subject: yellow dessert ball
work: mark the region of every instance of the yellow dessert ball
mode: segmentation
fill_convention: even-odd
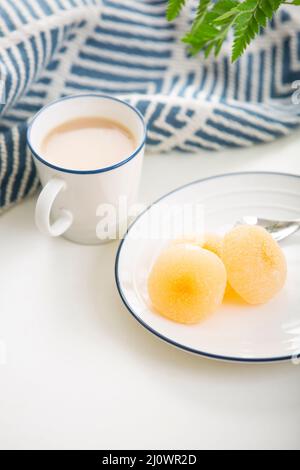
[[[149,276],[148,285],[148,289],[151,301],[156,311],[163,316],[173,321],[185,324],[192,324],[197,323],[209,314],[214,312],[222,304],[227,281],[226,271],[223,263],[215,254],[203,249],[198,246],[190,244],[183,244],[175,245],[173,244],[163,251],[156,261]]]
[[[177,245],[184,244],[189,244],[202,246],[204,242],[205,238],[203,235],[200,235],[192,234],[188,236],[185,236],[187,237],[172,240],[171,244]]]
[[[204,242],[202,246],[202,248],[203,248],[216,254],[217,256],[222,257],[223,238],[220,235],[212,233],[207,233],[204,238]]]
[[[232,287],[244,300],[250,304],[262,304],[267,302],[273,298],[284,286],[287,276],[287,266],[285,257],[280,247],[268,232],[263,227],[245,225],[234,228],[224,237],[222,258],[227,270],[228,280]]]
[[[220,235],[212,233],[207,233],[201,236],[194,235],[184,238],[175,240],[171,243],[176,245],[183,244],[188,244],[197,245],[205,249],[214,253],[221,258],[222,253],[222,249],[223,239]]]

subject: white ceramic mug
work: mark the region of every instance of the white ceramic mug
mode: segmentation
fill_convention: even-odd
[[[96,94],[81,94],[63,98],[48,105],[36,114],[29,127],[27,135],[27,141],[35,162],[43,188],[38,200],[36,208],[36,223],[41,232],[53,237],[62,235],[72,241],[84,244],[95,244],[107,241],[98,237],[97,226],[99,222],[99,205],[110,205],[117,208],[120,198],[125,198],[129,207],[136,202],[145,145],[146,131],[144,120],[139,111],[127,103],[109,96]],[[40,150],[43,140],[52,129],[67,121],[83,117],[99,117],[113,120],[127,127],[135,137],[137,143],[137,147],[133,154],[117,164],[91,171],[80,171],[69,168],[60,168],[45,160]]]

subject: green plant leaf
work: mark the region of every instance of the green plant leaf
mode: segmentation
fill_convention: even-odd
[[[278,0],[246,0],[237,7],[240,13],[236,18],[234,26],[234,40],[232,54],[232,60],[233,62],[239,58],[253,39],[254,39],[259,32],[260,28],[266,26],[268,19],[271,19],[279,7],[282,2]]]
[[[233,10],[228,11],[219,17],[215,19],[216,24],[217,23],[221,23],[228,20],[228,19],[236,14],[236,10],[235,9],[231,9]]]
[[[168,21],[173,21],[180,13],[182,9],[186,2],[186,0],[168,0],[167,13],[167,17]]]
[[[198,31],[202,25],[204,18],[208,11],[208,8],[211,2],[211,0],[200,0],[197,9],[195,18],[192,25],[191,32],[196,35]]]
[[[205,52],[205,56],[207,56],[214,50],[216,56],[220,51],[223,43],[226,37],[234,18],[237,13],[228,14],[228,12],[236,8],[239,4],[239,0],[218,0],[214,1],[200,0],[197,15],[190,32],[184,37],[183,41],[191,46],[189,50],[190,54],[197,54],[202,48]],[[224,16],[219,23],[217,21],[223,14]]]
[[[230,12],[228,11],[235,11],[236,7],[238,7],[240,3],[239,2],[238,0],[218,0],[220,1],[216,2],[213,8],[213,11],[218,14],[218,16],[224,15],[225,14]]]
[[[254,14],[255,18],[260,26],[264,28],[267,24],[267,19],[264,13],[259,6],[258,6]]]
[[[195,21],[201,21],[205,15],[211,2],[211,0],[200,0],[197,8]]]
[[[227,37],[230,30],[234,28],[234,38],[232,52],[232,61],[237,60],[245,50],[250,43],[273,16],[281,4],[287,3],[285,0],[199,0],[194,20],[190,30],[184,37],[182,41],[188,45],[189,53],[193,55],[203,50],[206,57],[213,51],[217,56],[220,52],[223,44]],[[188,0],[168,0],[167,17],[170,21],[178,16],[181,10]],[[300,5],[300,0],[293,0],[293,4]]]
[[[261,6],[260,6],[265,15],[270,19],[272,18],[273,14],[273,6],[269,0],[262,0],[261,2]]]

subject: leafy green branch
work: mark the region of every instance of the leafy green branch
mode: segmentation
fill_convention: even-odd
[[[251,42],[267,24],[282,4],[295,5],[300,5],[300,0],[295,0],[288,2],[281,0],[199,0],[199,2],[193,23],[189,32],[183,37],[183,41],[187,44],[191,54],[195,55],[203,50],[207,58],[211,52],[218,55],[230,31],[233,30],[232,61],[236,61],[243,53]],[[173,21],[180,13],[188,0],[168,0],[167,17],[169,21]]]

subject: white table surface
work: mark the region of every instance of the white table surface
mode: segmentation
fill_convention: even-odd
[[[300,367],[289,363],[272,365],[238,365],[214,362],[176,349],[154,337],[135,321],[122,304],[115,287],[114,266],[117,243],[95,247],[78,246],[62,239],[49,239],[39,234],[34,225],[33,218],[35,200],[31,199],[0,217],[0,336],[2,355],[0,370],[0,447],[6,449],[107,449],[240,449],[300,449]],[[268,145],[249,149],[212,153],[201,152],[197,155],[147,155],[143,171],[141,201],[150,202],[177,186],[202,177],[233,171],[264,170],[300,173],[300,131],[292,136]]]

